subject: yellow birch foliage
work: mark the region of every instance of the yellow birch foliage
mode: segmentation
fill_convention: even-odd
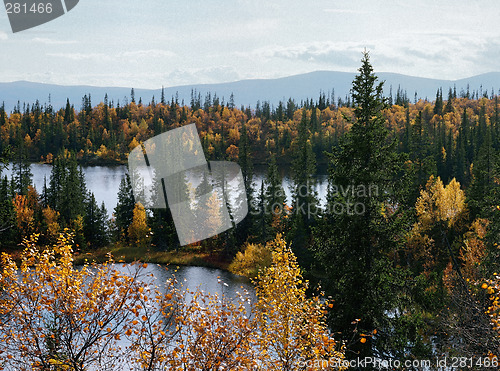
[[[413,259],[422,262],[423,266],[426,270],[432,269],[440,260],[449,258],[449,253],[443,246],[439,246],[436,242],[442,241],[442,235],[436,233],[436,227],[442,226],[442,231],[453,228],[459,232],[463,229],[467,213],[467,209],[465,201],[465,193],[460,187],[460,183],[453,178],[446,187],[439,177],[430,176],[425,189],[421,191],[416,203],[416,210],[418,221],[414,225],[407,242],[408,250]]]
[[[144,274],[147,264],[117,265],[111,258],[103,264],[78,267],[73,266],[72,235],[65,229],[53,246],[41,248],[37,245],[39,234],[25,240],[20,266],[7,254],[3,252],[0,273],[0,369],[16,371],[35,370],[113,370],[134,369],[157,370],[320,370],[344,360],[343,347],[339,350],[329,332],[324,320],[328,303],[322,303],[319,297],[306,298],[307,282],[303,281],[294,255],[279,235],[273,243],[272,265],[261,273],[257,285],[257,303],[252,302],[248,293],[244,291],[235,298],[184,289],[175,278],[175,274],[160,282],[151,274]]]
[[[250,312],[250,301],[247,293],[243,293],[233,300],[223,295],[215,294],[206,294],[199,290],[193,293],[192,300],[184,309],[184,320],[180,324],[181,334],[172,352],[172,359],[169,364],[172,370],[224,370],[241,371],[254,369],[257,364],[258,354],[255,346],[257,339],[256,322],[246,313]]]
[[[260,244],[248,243],[242,252],[238,252],[228,268],[232,273],[248,277],[249,278],[256,278],[260,270],[270,265],[271,263],[271,253],[272,251],[270,247],[273,243],[268,243],[265,245]]]
[[[455,178],[451,180],[449,184],[445,187],[439,176],[435,179],[432,175],[427,182],[426,189],[421,191],[421,194],[417,201],[416,206],[417,215],[422,229],[430,229],[439,221],[444,221],[450,227],[460,220],[466,210],[465,199],[465,192],[460,188],[460,184]]]
[[[123,360],[123,351],[117,343],[121,332],[127,328],[127,321],[132,315],[131,308],[136,304],[135,293],[137,289],[137,274],[123,274],[112,268],[111,262],[105,263],[98,268],[86,265],[77,270],[73,265],[71,234],[60,234],[56,244],[52,248],[42,249],[37,247],[38,234],[24,241],[25,248],[21,257],[21,263],[19,267],[10,256],[3,252],[0,280],[0,286],[3,290],[0,300],[0,368],[7,370],[87,370],[91,366],[108,370],[119,369]]]
[[[141,246],[146,246],[149,240],[151,231],[147,224],[146,212],[144,206],[140,203],[136,203],[133,212],[133,219],[128,229],[128,233],[130,240]]]
[[[339,348],[331,335],[325,322],[326,307],[330,304],[321,302],[320,297],[316,296],[309,298],[305,295],[309,283],[303,280],[296,258],[284,239],[279,234],[273,242],[272,265],[259,273],[256,286],[256,292],[258,299],[255,308],[256,318],[259,325],[259,347],[261,356],[260,365],[261,370],[324,370],[328,364],[340,364],[344,357],[343,347]]]

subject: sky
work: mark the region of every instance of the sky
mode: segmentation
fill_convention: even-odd
[[[364,0],[338,1],[316,0],[303,1],[243,0],[80,0],[79,4],[65,15],[41,26],[13,34],[4,7],[0,7],[0,83],[21,80],[68,85],[116,86],[142,88],[155,88],[202,83],[215,83],[257,78],[276,78],[319,70],[356,72],[364,49],[370,52],[372,64],[376,72],[394,72],[414,76],[453,80],[500,70],[500,5],[497,0],[411,1],[386,1]]]

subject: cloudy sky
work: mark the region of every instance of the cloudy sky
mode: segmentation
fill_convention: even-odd
[[[364,48],[369,49],[375,70],[432,78],[457,79],[493,71],[500,71],[500,5],[497,0],[484,1],[470,0],[438,1],[429,0],[411,1],[385,1],[363,0],[339,1],[315,0],[306,1],[288,0],[80,0],[79,4],[66,15],[39,27],[13,34],[4,8],[0,8],[0,82],[23,80],[70,85],[120,86],[142,88],[155,88],[196,83],[224,82],[250,78],[274,78],[318,70],[356,71]]]

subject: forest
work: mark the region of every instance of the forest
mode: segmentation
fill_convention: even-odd
[[[74,251],[94,251],[113,244],[144,246],[160,251],[180,251],[194,246],[180,247],[169,209],[148,209],[135,202],[129,175],[123,178],[118,193],[118,204],[111,219],[86,186],[80,165],[125,164],[130,151],[154,135],[195,122],[207,160],[237,161],[242,170],[250,212],[244,221],[222,234],[196,244],[196,248],[216,255],[231,271],[256,279],[278,261],[276,246],[289,246],[297,262],[296,276],[308,282],[302,299],[316,297],[318,289],[328,299],[323,309],[325,324],[338,344],[343,344],[340,358],[375,357],[404,360],[429,359],[441,354],[495,362],[500,353],[500,210],[500,117],[498,95],[493,91],[437,91],[435,100],[411,99],[400,89],[386,97],[366,53],[348,98],[320,92],[318,98],[295,103],[292,98],[275,106],[259,101],[255,107],[236,107],[232,95],[228,101],[211,94],[202,97],[194,90],[189,104],[163,96],[145,103],[131,91],[129,102],[111,102],[106,99],[94,106],[90,96],[84,96],[80,105],[68,101],[65,107],[56,108],[48,104],[18,104],[12,111],[0,106],[0,169],[12,165],[12,177],[3,176],[0,182],[0,250],[9,253],[22,250],[30,236],[36,236],[37,246],[61,246],[61,233],[71,233]],[[52,164],[52,173],[42,189],[32,187],[31,162]],[[318,168],[328,169],[328,194],[322,207],[315,190]],[[293,183],[292,199],[287,201],[282,185],[282,171],[288,173]],[[259,190],[254,185],[254,167],[265,166],[267,174]]]

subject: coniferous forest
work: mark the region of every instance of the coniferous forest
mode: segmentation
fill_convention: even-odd
[[[21,103],[12,109],[0,106],[0,151],[4,166],[12,166],[12,176],[0,180],[0,249],[10,253],[22,250],[25,239],[36,234],[39,246],[56,246],[63,231],[71,233],[76,252],[93,252],[114,244],[142,247],[156,251],[182,252],[183,248],[210,252],[212,258],[226,263],[231,271],[254,278],[273,262],[274,245],[290,246],[301,274],[309,283],[305,295],[310,298],[322,290],[327,300],[324,322],[348,359],[359,357],[406,360],[429,359],[441,354],[493,361],[500,355],[500,188],[500,102],[495,91],[437,91],[434,100],[411,99],[399,88],[395,96],[383,96],[383,81],[379,81],[366,53],[347,98],[319,92],[319,97],[296,103],[293,97],[272,107],[268,102],[257,102],[255,107],[236,107],[232,96],[227,99],[209,94],[203,97],[193,90],[190,103],[162,95],[146,103],[132,91],[129,102],[122,104],[100,97],[84,96],[81,102],[67,102],[66,107],[53,107],[49,104]],[[126,164],[130,151],[154,135],[195,122],[207,160],[237,161],[242,170],[250,211],[244,221],[220,235],[187,247],[180,247],[169,209],[148,209],[134,201],[130,177],[123,178],[118,192],[118,203],[112,219],[87,188],[80,165],[105,165]],[[51,175],[41,190],[32,187],[31,162],[52,164]],[[325,203],[321,203],[314,187],[319,168],[328,171],[328,188]],[[293,183],[292,200],[286,200],[282,184],[283,170],[288,174]],[[254,187],[254,168],[265,166],[266,176],[261,187]]]

